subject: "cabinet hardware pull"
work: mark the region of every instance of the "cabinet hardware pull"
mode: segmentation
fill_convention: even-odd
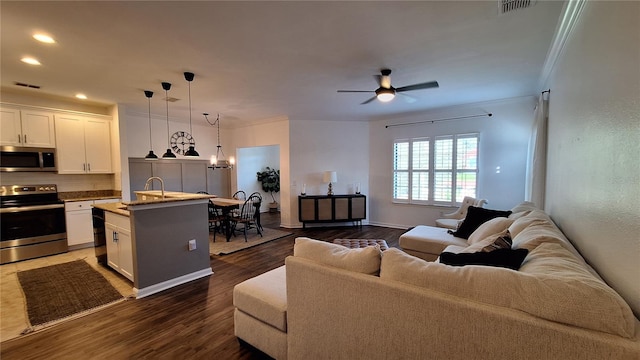
[[[18,142],[21,143],[22,143],[22,138],[20,134],[18,134]]]
[[[86,163],[83,163],[83,171],[86,171]]]
[[[27,136],[28,135],[24,134],[24,142],[26,145],[27,141]]]
[[[90,163],[87,164],[88,171],[91,171],[90,167]]]

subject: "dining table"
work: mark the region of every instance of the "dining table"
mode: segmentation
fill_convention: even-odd
[[[245,203],[245,200],[241,200],[233,198],[228,198],[217,197],[209,199],[215,206],[220,208],[222,212],[224,218],[223,222],[223,226],[227,242],[230,241],[231,236],[233,232],[231,225],[231,214],[233,209],[237,209]]]

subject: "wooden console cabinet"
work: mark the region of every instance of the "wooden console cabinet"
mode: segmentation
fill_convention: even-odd
[[[303,223],[303,228],[309,223],[351,222],[357,223],[361,226],[362,220],[366,218],[366,195],[334,195],[330,196],[320,195],[312,195],[310,196],[298,196],[299,221]]]

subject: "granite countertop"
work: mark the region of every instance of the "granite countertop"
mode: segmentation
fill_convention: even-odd
[[[172,197],[165,192],[165,199],[158,199],[138,200],[126,202],[122,202],[122,205],[129,206],[166,203],[184,201],[204,199],[209,199],[215,197],[215,195],[199,194],[195,194],[179,193],[182,195]],[[157,192],[160,193],[160,191]]]
[[[93,190],[89,191],[84,191],[62,192],[58,192],[58,198],[66,202],[80,201],[97,200],[108,199],[121,198],[122,191],[117,190]]]
[[[126,205],[122,203],[118,202],[119,203],[110,203],[98,204],[94,204],[93,207],[107,211],[117,214],[125,216],[130,216],[130,212],[126,209]]]

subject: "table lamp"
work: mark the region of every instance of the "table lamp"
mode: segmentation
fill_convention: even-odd
[[[327,195],[329,196],[333,195],[332,183],[338,182],[337,181],[337,173],[334,171],[325,171],[323,174],[323,182],[328,183],[328,190]]]

